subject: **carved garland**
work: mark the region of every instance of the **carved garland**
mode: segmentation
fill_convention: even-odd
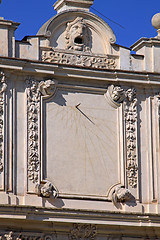
[[[39,123],[38,125],[39,117],[40,103],[40,92],[38,86],[38,82],[33,79],[27,79],[27,87],[26,91],[27,95],[27,109],[28,137],[28,177],[33,183],[38,182],[39,176],[39,169],[40,165],[39,156],[39,133],[38,135],[39,129]]]
[[[27,88],[26,87],[27,100],[27,122],[28,132],[27,136],[28,148],[28,179],[32,181],[34,183],[38,183],[39,178],[40,164],[40,156],[39,152],[40,148],[39,143],[40,139],[39,138],[39,127],[40,129],[39,123],[40,113],[39,115],[40,109],[40,104],[41,96],[49,97],[55,93],[56,85],[57,82],[52,80],[43,81],[39,82],[32,78],[30,78],[26,80]]]
[[[77,240],[81,239],[82,240],[94,240],[96,236],[96,226],[94,225],[89,225],[73,224],[73,227],[69,235],[69,239],[72,240]]]
[[[4,168],[3,163],[3,152],[4,136],[3,134],[4,130],[4,114],[5,98],[5,92],[7,88],[6,79],[5,75],[2,71],[0,74],[0,173],[2,173]]]
[[[132,187],[132,188],[136,188],[137,186],[138,171],[137,156],[137,148],[136,150],[137,142],[137,132],[136,134],[137,126],[137,105],[136,90],[132,88],[125,91],[121,87],[112,85],[108,87],[108,91],[105,95],[110,105],[115,108],[119,107],[122,102],[124,103],[124,117],[125,127],[124,125],[126,135],[125,139],[126,143],[126,153],[127,157],[126,168],[127,173],[128,185]]]
[[[137,142],[137,136],[136,132],[137,126],[137,107],[136,90],[134,89],[128,89],[126,92],[126,97],[124,105],[125,126],[126,130],[126,134],[127,152],[127,172],[128,182],[131,187],[136,188],[137,186],[137,176],[138,172],[137,155],[137,148],[136,150]]]

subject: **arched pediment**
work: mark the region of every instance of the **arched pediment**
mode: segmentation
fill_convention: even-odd
[[[58,14],[43,25],[38,32],[37,35],[42,35],[49,36],[48,47],[51,47],[55,49],[73,50],[81,52],[90,52],[94,54],[111,54],[111,44],[115,43],[116,38],[112,30],[109,25],[100,18],[94,14],[86,11],[80,10],[77,11],[73,10],[65,11]],[[79,27],[81,33],[78,36],[78,30],[75,29]],[[77,35],[77,40],[76,38]],[[68,44],[67,42],[68,39]]]

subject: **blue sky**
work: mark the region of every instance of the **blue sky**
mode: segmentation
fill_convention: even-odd
[[[124,0],[119,1],[119,0],[110,1],[106,0],[94,0],[93,8],[96,9],[107,17],[118,23],[122,25],[125,29],[121,28],[115,24],[106,19],[101,16],[110,26],[113,30],[115,34],[117,39],[116,43],[128,47],[142,37],[153,37],[157,35],[156,30],[152,27],[151,23],[151,19],[154,14],[160,11],[160,0],[154,0],[150,1],[142,0],[136,0],[132,1]],[[22,23],[16,31],[16,39],[21,40],[24,36],[29,35],[36,35],[40,27],[49,19],[56,14],[53,8],[53,4],[57,1],[55,0],[2,0],[2,4],[0,6],[0,16],[1,16],[8,20],[11,20]],[[95,13],[93,10],[90,11]]]

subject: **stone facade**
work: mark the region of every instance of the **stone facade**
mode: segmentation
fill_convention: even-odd
[[[160,239],[160,165],[159,161],[160,129],[160,40],[160,15],[154,15],[152,22],[153,26],[157,29],[158,35],[152,38],[142,38],[132,45],[130,49],[116,44],[116,37],[109,25],[97,16],[89,11],[89,7],[93,4],[93,0],[58,0],[54,6],[58,14],[43,25],[35,36],[27,36],[21,41],[15,41],[14,32],[20,24],[0,18],[0,188],[0,239],[15,240],[25,239],[63,240],[109,240]],[[131,48],[137,54],[130,54]]]

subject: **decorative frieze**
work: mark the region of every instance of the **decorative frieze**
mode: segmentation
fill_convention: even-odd
[[[0,173],[3,172],[4,167],[3,164],[3,159],[4,153],[3,149],[4,141],[4,115],[5,99],[5,92],[7,88],[6,77],[4,73],[2,71],[0,74]]]
[[[106,55],[100,56],[94,54],[80,53],[82,54],[67,51],[63,50],[56,50],[51,48],[50,50],[42,50],[42,61],[47,62],[49,62],[57,64],[64,64],[78,66],[95,68],[96,69],[115,69],[117,65],[117,56]]]
[[[55,93],[57,81],[53,80],[48,80],[39,82],[32,78],[30,78],[26,80],[27,88],[26,86],[27,102],[27,124],[28,132],[27,130],[28,153],[28,179],[32,181],[34,183],[38,183],[39,178],[40,166],[40,133],[39,135],[40,127],[40,104],[41,96],[48,97],[52,96]]]
[[[69,235],[69,239],[72,240],[80,240],[78,239],[85,240],[94,240],[96,236],[96,227],[95,225],[91,225],[85,224],[86,225],[77,224],[73,224],[73,228],[72,228],[70,233]]]
[[[41,233],[36,233],[26,232],[28,233],[16,232],[11,231],[9,232],[1,232],[0,235],[0,239],[3,240],[53,240],[54,238],[52,234],[46,234],[48,235]]]
[[[128,183],[128,185],[132,187],[132,188],[136,188],[137,186],[138,171],[137,150],[137,105],[136,90],[132,88],[130,89],[125,90],[119,86],[115,86],[111,85],[112,86],[109,86],[105,96],[111,106],[115,108],[119,107],[123,101],[124,119],[125,138],[126,146],[126,159],[127,157],[126,167]]]

